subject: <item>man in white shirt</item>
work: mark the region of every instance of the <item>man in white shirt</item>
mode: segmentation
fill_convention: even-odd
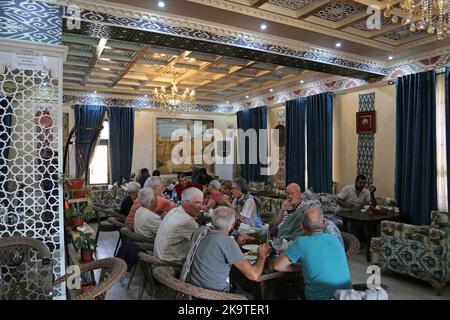
[[[155,256],[163,260],[170,261],[183,261],[187,255],[189,242],[193,233],[198,229],[198,225],[194,218],[198,216],[203,204],[203,192],[196,188],[187,188],[182,193],[182,205],[171,210],[164,218],[159,227],[156,237],[154,247],[154,252]]]
[[[233,204],[238,215],[240,221],[244,223],[249,225],[254,226],[257,218],[257,207],[255,199],[249,192],[247,183],[245,179],[241,178],[235,178],[232,183],[232,193],[235,198]]]
[[[134,231],[138,234],[142,235],[149,238],[154,238],[158,230],[161,220],[160,216],[153,211],[156,207],[157,204],[156,199],[154,192],[151,188],[144,188],[139,191],[138,196],[138,201],[140,202],[141,206],[136,212],[134,219]]]
[[[363,175],[358,175],[355,180],[355,184],[345,186],[338,195],[336,201],[337,205],[336,212],[341,211],[348,211],[360,209],[364,206],[370,204],[373,206],[377,205],[374,193],[376,191],[376,187],[372,185],[369,190],[365,188],[366,182],[366,177]]]

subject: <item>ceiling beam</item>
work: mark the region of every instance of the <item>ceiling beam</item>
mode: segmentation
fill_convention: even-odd
[[[98,43],[96,39],[94,38],[82,36],[71,34],[63,34],[62,36],[62,40],[64,43],[68,43],[84,45],[96,46]]]
[[[267,0],[259,0],[255,2],[252,6],[252,7],[257,8],[261,7],[263,5],[267,2],[269,1]]]
[[[336,23],[337,30],[338,29],[342,29],[350,25],[357,23],[362,20],[367,18],[373,14],[374,13],[367,13],[367,9],[366,12],[361,12],[357,14],[352,15]],[[359,4],[366,5],[367,7],[371,6],[378,7],[380,10],[380,17],[383,18],[383,12],[387,6],[387,2],[374,4],[372,0],[354,0],[354,2],[361,3]],[[391,3],[395,4],[400,0],[395,0]],[[350,18],[355,18],[353,19],[348,19]]]
[[[176,79],[176,83],[178,83],[189,78],[194,75],[198,73],[203,71],[212,65],[213,65],[213,62],[203,62],[199,67],[197,70],[191,70],[187,72],[183,75],[179,77]],[[220,56],[216,59],[218,60],[223,57]]]
[[[195,90],[198,90],[211,84],[211,82],[220,80],[221,81],[222,81],[231,76],[235,73],[247,67],[249,67],[253,64],[257,62],[254,61],[248,61],[247,65],[245,66],[232,66],[229,70],[228,74],[221,75],[218,79],[212,80],[206,83],[195,88]],[[217,89],[212,91],[212,93],[213,93],[219,90],[223,90],[223,88],[217,88]],[[235,84],[238,85],[240,84]]]
[[[294,75],[290,75],[281,80],[277,80],[266,82],[260,85],[259,85],[257,90],[253,89],[243,90],[241,91],[237,94],[226,96],[226,100],[235,100],[235,99],[244,97],[247,95],[253,94],[276,87],[282,86],[288,83],[299,80],[305,78],[304,72],[303,70],[300,74]]]
[[[150,82],[164,74],[164,73],[168,71],[176,64],[181,61],[191,53],[191,51],[184,51],[179,55],[175,58],[174,58],[168,63],[160,69],[155,73],[146,75],[147,76],[147,80],[146,81],[142,81],[138,89],[141,89],[147,86]]]
[[[108,40],[109,39],[103,38],[101,38],[98,42],[96,49],[96,51],[92,57],[90,61],[90,63],[85,75],[80,83],[81,86],[85,86],[88,81],[97,62],[105,47]]]
[[[312,4],[307,5],[296,11],[295,16],[296,18],[300,18],[310,14],[312,14],[325,8],[330,5],[331,0],[317,0],[310,3]]]
[[[115,81],[111,83],[110,87],[113,87],[117,85],[122,79],[141,58],[146,54],[149,47],[149,45],[144,45],[141,50],[137,52],[134,56],[132,61],[128,63],[128,64],[125,69],[122,70],[117,77]]]

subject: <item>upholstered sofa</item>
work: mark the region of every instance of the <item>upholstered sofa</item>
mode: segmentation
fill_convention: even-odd
[[[429,282],[436,290],[438,294],[445,286],[449,279],[450,262],[449,247],[450,243],[449,230],[448,225],[437,229],[430,226],[419,226],[402,223],[387,221],[383,221],[381,224],[380,238],[372,238],[371,245],[372,259],[372,263],[376,264],[380,264],[382,268],[417,278]],[[431,215],[436,216],[435,210]]]

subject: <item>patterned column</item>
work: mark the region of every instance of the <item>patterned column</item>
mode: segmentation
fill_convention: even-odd
[[[371,185],[373,181],[373,172],[374,150],[374,134],[359,134],[358,139],[358,150],[357,169],[357,173],[365,175],[367,178],[367,186]],[[359,112],[367,111],[371,111],[375,110],[375,93],[370,93],[368,94],[363,94],[359,95]]]
[[[61,135],[62,103],[62,65],[67,48],[53,45],[47,45],[15,40],[0,39],[0,209],[0,237],[19,236],[31,237],[41,241],[47,245],[52,255],[53,271],[54,277],[59,277],[65,273],[64,249],[64,229],[62,197],[62,189],[58,182],[62,169],[62,139]],[[56,287],[52,296],[65,296],[64,285]],[[23,58],[15,58],[18,51],[31,63],[15,63]]]

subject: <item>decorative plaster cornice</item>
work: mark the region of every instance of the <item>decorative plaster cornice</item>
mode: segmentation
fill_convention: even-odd
[[[116,16],[136,19],[140,19],[151,22],[165,24],[172,26],[185,28],[202,31],[225,37],[230,37],[242,39],[258,44],[265,44],[292,49],[292,50],[308,52],[314,55],[321,55],[363,64],[374,67],[385,68],[387,64],[385,61],[372,59],[366,57],[335,50],[315,47],[303,42],[274,36],[268,36],[255,33],[255,32],[242,29],[232,28],[228,26],[212,23],[212,22],[189,18],[187,21],[185,17],[168,14],[164,15],[140,8],[99,1],[94,3],[84,0],[39,0],[49,3],[58,4],[66,7],[70,5],[75,5],[84,10],[88,10]],[[289,55],[279,51],[279,55]],[[330,30],[327,29],[324,33],[330,34]],[[192,38],[187,34],[182,36],[188,38]],[[320,27],[314,26],[314,31]],[[272,50],[267,52],[275,53]],[[230,43],[223,42],[225,45]],[[266,51],[258,48],[257,50]],[[126,26],[132,28],[132,26]]]
[[[249,101],[237,104],[238,110],[239,110],[261,106],[271,106],[283,103],[288,100],[320,93],[325,92],[337,92],[367,85],[368,83],[362,80],[337,76],[333,76],[316,81],[311,82],[303,85],[299,85],[281,90],[272,95],[268,94],[256,97]]]
[[[450,53],[450,46],[445,46],[447,47],[440,48],[430,51],[411,56],[405,59],[399,59],[391,63],[390,68],[393,68],[400,67],[405,64],[417,62],[417,61],[434,57],[438,56],[442,56],[449,55]]]
[[[161,111],[158,105],[155,105],[151,99],[140,96],[121,94],[107,94],[103,93],[91,94],[84,92],[64,90],[63,103],[72,105],[81,104],[85,104],[106,105],[112,107],[130,107],[140,109],[156,111]],[[208,112],[222,114],[228,114],[233,113],[235,109],[234,105],[222,105],[196,105],[189,108],[189,112]]]

